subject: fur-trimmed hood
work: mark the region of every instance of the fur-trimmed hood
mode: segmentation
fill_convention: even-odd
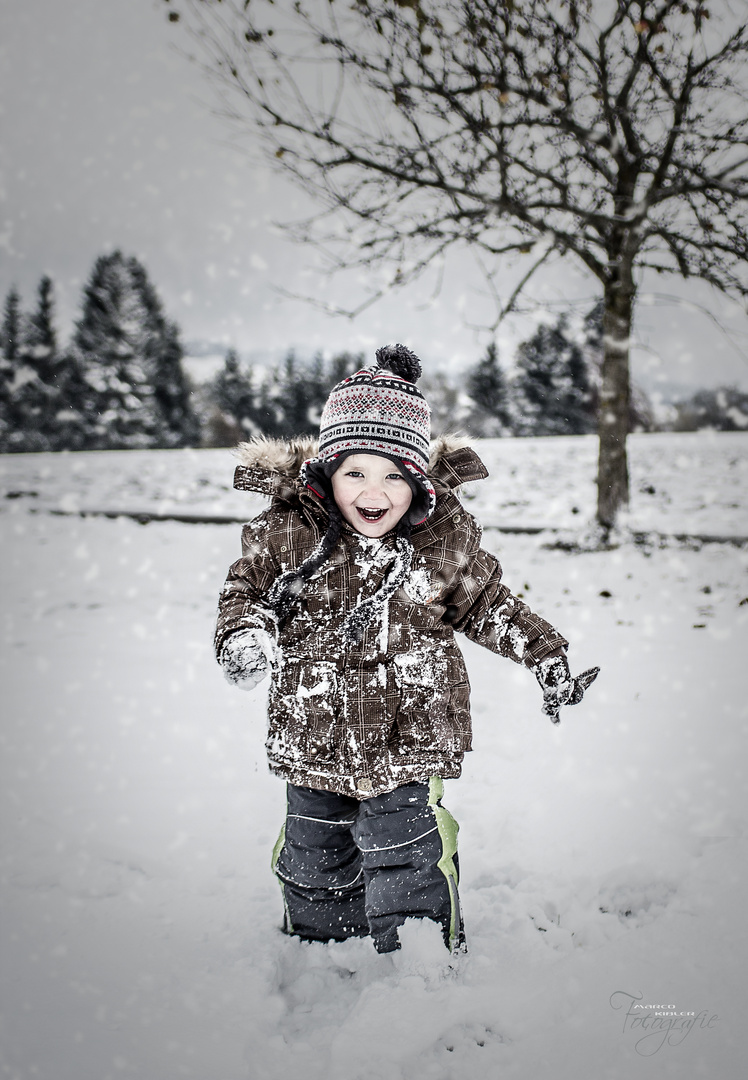
[[[235,470],[234,487],[238,489],[288,497],[298,492],[301,485],[299,474],[303,463],[317,455],[317,441],[313,439],[281,440],[258,436],[237,446],[234,452],[239,461]],[[454,435],[442,435],[432,442],[430,448],[429,476],[437,491],[458,489],[462,484],[486,478],[488,471],[465,437]]]

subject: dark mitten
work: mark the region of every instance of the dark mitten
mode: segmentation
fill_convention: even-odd
[[[600,668],[596,667],[589,669],[575,678],[571,676],[569,665],[564,653],[543,659],[535,668],[535,674],[543,692],[543,711],[556,725],[560,720],[560,710],[562,706],[580,703],[586,690],[598,675]]]

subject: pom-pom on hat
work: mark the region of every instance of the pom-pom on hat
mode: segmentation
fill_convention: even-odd
[[[302,473],[303,481],[316,490],[315,480],[325,488],[331,475],[347,456],[357,453],[375,453],[391,459],[404,469],[414,491],[414,498],[409,517],[411,525],[424,520],[434,510],[436,495],[428,476],[430,429],[430,408],[415,383],[421,374],[421,364],[417,356],[402,344],[384,346],[376,351],[376,365],[358,371],[335,386],[329,396],[321,416],[318,456],[303,464]]]

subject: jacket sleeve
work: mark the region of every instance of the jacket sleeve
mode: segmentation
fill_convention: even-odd
[[[471,518],[470,534],[463,556],[464,561],[451,590],[444,601],[448,606],[448,617],[453,627],[477,643],[501,655],[532,668],[548,655],[568,647],[568,641],[548,622],[536,614],[502,582],[502,569],[497,558],[480,547],[480,529]]]
[[[242,557],[231,566],[219,598],[217,622],[214,639],[215,655],[220,658],[225,641],[236,632],[259,628],[265,631],[274,642],[277,638],[277,618],[267,603],[267,594],[280,571],[267,542],[268,529],[267,512],[244,526],[242,533]]]

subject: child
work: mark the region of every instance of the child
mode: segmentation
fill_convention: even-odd
[[[415,383],[421,372],[419,359],[401,344],[377,350],[377,366],[359,371],[333,388],[322,414],[319,446],[258,440],[242,445],[243,463],[236,468],[235,487],[271,495],[270,508],[243,528],[242,557],[231,568],[220,599],[215,652],[229,682],[250,690],[270,672],[268,754],[271,771],[287,780],[288,813],[272,859],[285,901],[284,931],[307,940],[328,941],[370,934],[379,953],[399,948],[397,929],[408,917],[430,918],[441,926],[447,948],[454,949],[463,939],[458,897],[457,824],[441,803],[443,778],[459,777],[464,753],[471,749],[468,676],[454,630],[534,671],[544,693],[543,711],[557,724],[561,705],[578,703],[598,669],[572,679],[566,659],[567,640],[507,589],[497,559],[480,547],[481,530],[453,493],[462,484],[488,476],[479,458],[464,442],[444,437],[429,453],[430,411]]]

